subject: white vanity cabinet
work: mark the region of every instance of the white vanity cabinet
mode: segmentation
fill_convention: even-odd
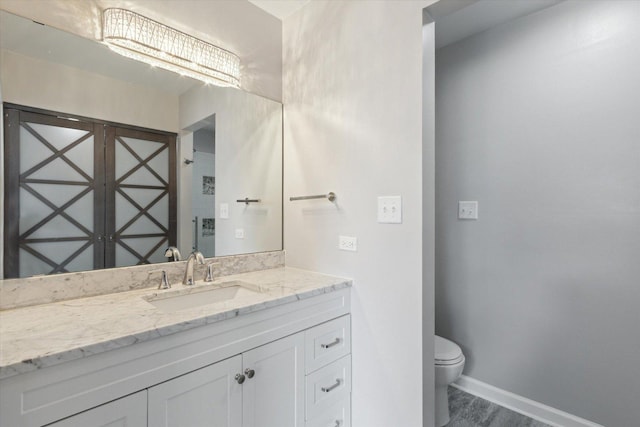
[[[203,426],[208,425],[219,427],[303,427],[304,395],[304,333],[298,333],[281,339],[150,388],[148,392],[148,425],[155,427]]]
[[[242,427],[304,427],[304,333],[301,332],[291,336],[257,348],[243,354],[243,371],[246,376],[243,386],[243,412]]]
[[[132,395],[124,397],[62,420],[49,425],[46,427],[85,427],[89,426],[96,427],[126,427],[147,426],[147,412],[146,408],[147,398],[147,391],[143,390]]]
[[[350,290],[341,289],[305,298],[142,342],[18,374],[0,380],[0,427],[95,427],[99,426],[156,427],[199,427],[205,425],[220,427],[348,427],[350,423],[351,364],[350,347]]]
[[[350,325],[350,316],[343,316],[309,329],[305,331],[305,356],[306,360],[305,395],[305,427],[350,427],[351,365],[350,350],[351,346]]]
[[[148,425],[156,427],[169,427],[209,425],[219,427],[236,427],[241,425],[242,415],[242,388],[234,378],[242,369],[242,357],[238,355],[152,387],[148,388]]]

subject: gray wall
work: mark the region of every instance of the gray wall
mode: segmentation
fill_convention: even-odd
[[[495,28],[437,51],[436,63],[436,332],[459,342],[468,358],[465,374],[498,387],[610,427],[636,426],[640,419],[640,281],[640,25],[640,1],[570,1]],[[479,221],[457,221],[457,200],[479,200]]]

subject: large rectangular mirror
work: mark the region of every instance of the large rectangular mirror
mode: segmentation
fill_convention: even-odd
[[[184,255],[197,249],[207,257],[282,250],[282,104],[239,90],[212,86],[117,55],[101,43],[64,32],[0,10],[0,88],[4,107],[22,106],[31,113],[52,115],[57,120],[87,120],[111,126],[121,125],[136,131],[178,135],[174,156],[177,181],[174,197],[177,213],[172,223],[175,241],[147,239],[144,244],[153,249],[143,261],[121,249],[114,267],[150,262],[165,262],[164,249],[171,244],[177,246]],[[41,267],[27,269],[14,277],[91,269],[87,263],[67,262],[68,267],[53,268],[45,262]],[[5,164],[12,161],[9,151],[3,149]],[[105,236],[91,234],[89,238],[97,241]],[[3,184],[3,198],[7,200],[6,188]],[[9,142],[3,137],[4,147]]]

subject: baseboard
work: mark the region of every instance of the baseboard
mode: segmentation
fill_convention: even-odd
[[[452,386],[479,397],[554,427],[605,427],[595,423],[532,400],[498,388],[467,376],[462,375]]]

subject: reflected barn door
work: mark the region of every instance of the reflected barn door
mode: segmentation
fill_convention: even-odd
[[[101,242],[104,235],[103,211],[99,207],[104,197],[104,175],[102,158],[103,136],[103,126],[95,123],[61,118],[10,109],[5,109],[5,250],[4,265],[6,277],[20,277],[102,268],[104,264],[104,246]]]
[[[106,228],[111,231],[108,236],[105,267],[118,267],[167,261],[163,254],[167,246],[176,244],[176,167],[171,165],[176,165],[175,136],[117,127],[107,126],[105,134],[106,144]]]
[[[10,278],[79,271],[166,261],[163,249],[176,244],[176,134],[133,129],[84,118],[66,118],[56,113],[28,111],[28,107],[4,105],[4,165],[4,278]]]

